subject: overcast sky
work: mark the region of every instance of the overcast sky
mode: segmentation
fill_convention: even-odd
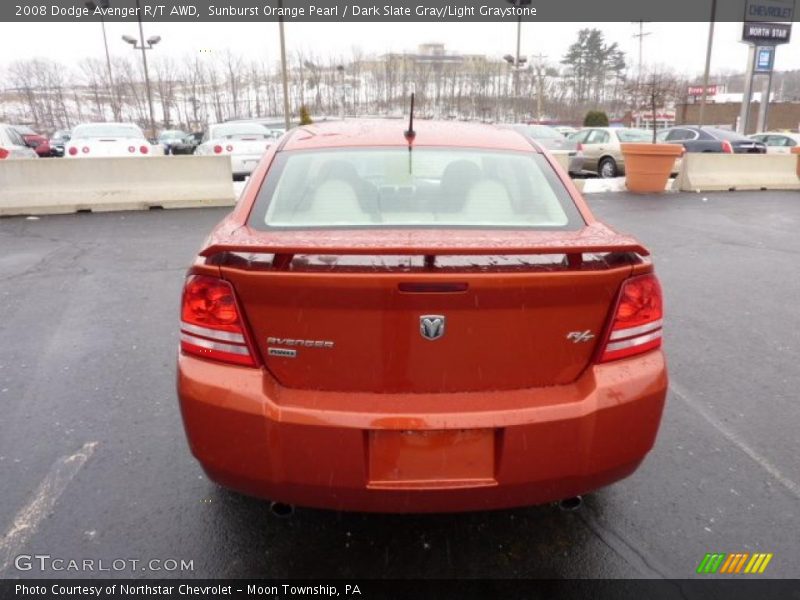
[[[499,57],[515,51],[516,23],[348,23],[334,24],[312,23],[287,23],[286,30],[288,52],[303,50],[319,57],[348,53],[355,45],[368,54],[414,50],[417,44],[427,42],[444,42],[450,52],[487,54]],[[178,58],[203,51],[203,56],[209,57],[228,48],[247,56],[279,60],[278,24],[265,22],[249,23],[145,23],[145,36],[162,35],[162,41],[154,52]],[[58,60],[66,64],[88,56],[103,56],[102,36],[99,23],[0,23],[0,66],[19,59],[37,56]],[[644,54],[644,64],[668,65],[685,74],[700,74],[703,70],[708,23],[645,23]],[[628,55],[628,64],[635,65],[638,60],[638,41],[632,36],[638,32],[638,23],[546,23],[524,22],[522,33],[522,51],[524,55],[545,54],[552,63],[558,62],[581,27],[597,26],[604,31],[608,40],[617,42]],[[739,42],[742,23],[717,23],[712,70],[744,71],[747,53],[746,45]],[[107,23],[111,55],[121,55],[133,51],[119,37],[124,34],[137,35],[136,23]],[[795,35],[794,41],[777,49],[775,69],[800,69],[800,43]]]

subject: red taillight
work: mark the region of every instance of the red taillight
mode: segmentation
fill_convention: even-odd
[[[204,358],[246,366],[257,366],[248,340],[232,286],[228,282],[211,277],[194,275],[187,278],[183,291],[180,342],[182,352]]]
[[[128,152],[131,153],[135,153],[136,149],[135,146],[129,146],[128,148]]]
[[[662,344],[663,304],[661,288],[656,275],[649,274],[632,278],[625,281],[620,292],[612,325],[607,338],[600,362],[605,362],[640,354],[659,348]]]
[[[214,147],[214,151],[217,155],[218,154],[222,153],[223,149],[222,146],[218,145],[215,145]]]
[[[583,144],[581,143],[577,143],[577,151],[583,151]]]
[[[233,146],[231,145],[227,145],[226,148],[227,152],[232,152],[233,150]]]
[[[75,147],[70,147],[68,151],[71,156],[74,156],[78,154],[78,149]]]
[[[85,145],[82,149],[82,153],[87,154],[90,152],[90,148],[86,146]]]
[[[0,147],[0,159],[5,159],[9,156],[10,152],[4,148]]]
[[[731,154],[734,152],[732,146],[730,142],[726,140],[722,140],[722,152]]]
[[[142,154],[147,154],[149,153],[149,149],[147,146],[143,145],[140,148],[141,155]]]

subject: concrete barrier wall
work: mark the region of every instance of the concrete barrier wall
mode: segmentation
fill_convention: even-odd
[[[682,159],[677,185],[681,191],[773,190],[800,190],[800,179],[797,173],[797,158],[791,155],[768,154],[764,155],[750,154],[688,153]]]
[[[180,208],[203,206],[226,206],[235,204],[230,159],[226,156],[162,156],[156,157],[62,159],[14,160],[0,161],[0,215],[56,214],[76,212],[82,210],[103,211],[147,209],[151,207]]]

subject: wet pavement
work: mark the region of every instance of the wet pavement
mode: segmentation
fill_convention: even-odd
[[[635,234],[652,249],[666,295],[667,316],[666,343],[673,385],[656,447],[633,477],[587,497],[583,509],[566,513],[553,506],[474,514],[414,516],[344,514],[300,508],[289,520],[272,516],[266,503],[224,491],[207,480],[187,449],[174,394],[178,302],[184,270],[223,209],[142,212],[0,219],[0,536],[0,577],[80,576],[159,577],[609,577],[690,578],[706,552],[774,552],[766,577],[793,577],[800,562],[800,434],[800,356],[799,315],[800,197],[797,193],[741,193],[652,195],[596,194],[588,199],[596,214],[617,228]],[[192,571],[169,570],[171,562],[106,572],[82,572],[16,568],[14,558],[20,554],[69,559],[164,561],[191,561]]]

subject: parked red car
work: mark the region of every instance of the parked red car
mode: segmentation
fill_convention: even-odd
[[[27,146],[33,149],[39,157],[49,157],[51,154],[51,150],[48,138],[36,133],[33,129],[28,126],[20,125],[13,125],[14,129],[21,135]]]
[[[182,299],[177,389],[189,446],[211,479],[234,490],[284,503],[344,510],[391,512],[446,512],[534,505],[587,493],[632,474],[654,444],[667,391],[667,370],[661,346],[663,312],[661,290],[644,246],[597,221],[564,171],[550,155],[516,131],[481,125],[421,122],[411,135],[399,121],[345,121],[290,130],[264,156],[235,209],[213,231],[187,274]]]

